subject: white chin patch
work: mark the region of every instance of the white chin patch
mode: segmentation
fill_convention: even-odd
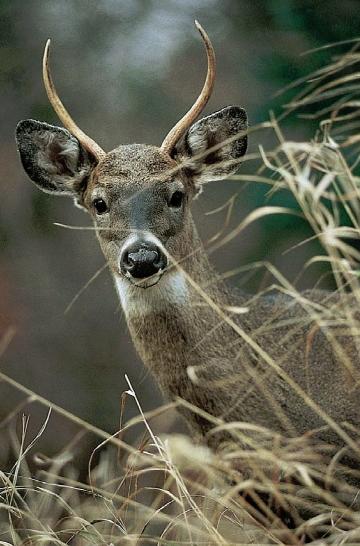
[[[116,287],[122,307],[126,316],[133,316],[146,315],[160,310],[167,307],[169,304],[182,305],[187,304],[188,300],[188,286],[186,280],[180,271],[174,271],[167,272],[158,278],[151,278],[148,282],[152,284],[146,286],[142,283],[135,283],[122,276],[116,274],[114,275]]]

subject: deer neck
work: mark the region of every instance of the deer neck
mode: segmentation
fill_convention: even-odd
[[[187,275],[201,287],[206,289],[207,294],[220,306],[227,300],[225,288],[210,265],[204,248],[193,223],[191,223],[187,238],[187,248],[193,249],[189,252],[184,251],[183,255],[189,256],[180,264],[185,273],[175,267],[166,273],[155,286],[145,289],[131,285],[128,281],[119,277],[115,277],[116,286],[134,344],[144,363],[157,377],[164,388],[164,383],[174,381],[174,375],[184,374],[192,363],[199,365],[199,358],[203,359],[205,352],[201,342],[209,343],[209,331],[219,323],[219,318],[204,302],[196,289],[188,280]],[[214,344],[214,335],[210,339]]]

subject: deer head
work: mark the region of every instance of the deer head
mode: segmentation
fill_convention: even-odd
[[[93,219],[101,246],[112,272],[125,282],[144,288],[155,285],[169,268],[169,255],[178,261],[191,250],[190,231],[193,224],[189,206],[205,182],[224,178],[237,170],[239,161],[247,146],[247,115],[241,107],[229,106],[195,122],[211,95],[215,77],[215,56],[211,42],[202,27],[196,22],[206,48],[208,64],[207,76],[202,91],[193,106],[166,136],[160,148],[142,144],[122,145],[107,153],[78,127],[67,112],[57,94],[51,77],[49,65],[49,40],[45,49],[43,64],[43,78],[48,97],[65,128],[29,119],[20,122],[17,127],[16,137],[23,167],[32,181],[45,192],[73,197],[77,205],[87,210]]]

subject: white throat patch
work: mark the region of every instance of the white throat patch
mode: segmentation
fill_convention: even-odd
[[[184,305],[188,303],[189,293],[187,282],[183,275],[179,270],[172,272],[165,272],[156,285],[146,288],[137,287],[125,278],[117,274],[114,275],[116,287],[122,307],[126,316],[136,316],[149,314],[166,308],[169,304]]]

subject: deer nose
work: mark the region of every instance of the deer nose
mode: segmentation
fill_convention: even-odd
[[[138,245],[133,245],[125,250],[122,254],[120,262],[122,273],[129,274],[134,278],[143,279],[154,275],[166,267],[166,258],[159,248],[145,244],[136,244]]]

